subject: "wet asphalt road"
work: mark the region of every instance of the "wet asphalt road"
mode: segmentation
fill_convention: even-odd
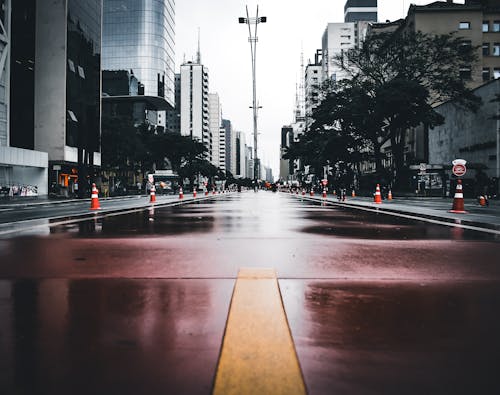
[[[277,271],[286,313],[309,394],[495,394],[500,393],[500,381],[497,377],[500,366],[500,279],[499,242],[494,235],[331,207],[323,207],[281,194],[260,192],[240,194],[179,207],[156,208],[133,213],[44,228],[0,240],[0,394],[63,394],[138,393],[207,394],[211,392],[234,283],[239,267],[272,267]]]

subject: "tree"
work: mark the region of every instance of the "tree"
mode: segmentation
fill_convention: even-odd
[[[354,49],[337,58],[338,65],[352,76],[350,84],[365,90],[366,96],[375,100],[374,115],[377,121],[381,120],[383,125],[378,136],[381,144],[390,139],[393,158],[393,170],[398,183],[398,173],[405,165],[404,160],[405,134],[408,129],[423,124],[431,127],[444,123],[444,118],[434,110],[434,106],[449,100],[453,100],[464,108],[476,111],[482,101],[466,85],[466,81],[461,77],[460,70],[466,67],[470,68],[477,58],[476,49],[466,40],[453,34],[445,35],[431,35],[420,32],[399,32],[393,33],[385,33],[370,35],[360,48]]]
[[[475,111],[481,102],[466,85],[460,74],[460,69],[466,66],[471,67],[476,58],[476,49],[471,47],[470,42],[454,35],[430,35],[422,33],[398,31],[394,33],[374,34],[367,37],[362,47],[346,51],[336,59],[337,64],[351,77],[334,84],[328,84],[323,90],[324,99],[311,116],[315,121],[297,143],[293,144],[286,153],[286,158],[302,158],[306,164],[316,166],[327,161],[340,164],[347,163],[353,166],[372,155],[378,174],[382,171],[383,154],[380,147],[390,140],[393,159],[393,170],[398,184],[400,171],[405,167],[404,148],[407,129],[423,124],[430,127],[441,124],[445,119],[433,109],[436,104],[454,99],[459,106]]]

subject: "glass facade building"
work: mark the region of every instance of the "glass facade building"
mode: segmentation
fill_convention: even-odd
[[[175,104],[174,48],[175,39],[174,0],[104,0],[103,19],[103,49],[102,70],[125,70],[133,72],[134,76],[144,85],[144,95],[164,98],[172,109]]]

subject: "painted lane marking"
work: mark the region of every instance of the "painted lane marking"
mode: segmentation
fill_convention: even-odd
[[[234,290],[216,375],[213,394],[218,395],[236,394],[240,395],[253,394],[293,395],[306,394],[306,389],[285,313],[277,278],[274,269],[250,269],[242,268],[239,272]]]

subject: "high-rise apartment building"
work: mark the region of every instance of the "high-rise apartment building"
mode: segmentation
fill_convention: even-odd
[[[213,165],[218,167],[220,164],[220,131],[222,123],[221,108],[219,96],[217,93],[209,93],[209,124],[211,141],[210,156],[210,160]]]
[[[314,62],[309,62],[305,69],[304,80],[304,102],[305,122],[307,128],[313,121],[312,116],[313,111],[319,104],[321,100],[321,88],[323,80],[321,57],[321,50],[317,50],[315,55]]]
[[[219,162],[217,166],[218,167],[223,171],[227,170],[226,169],[226,130],[222,125],[219,129]]]
[[[377,0],[347,0],[345,6],[344,23],[329,23],[323,35],[322,42],[322,71],[324,80],[338,81],[348,77],[348,74],[337,65],[337,58],[342,56],[345,51],[360,46],[366,36],[370,22],[377,22]]]
[[[211,136],[209,124],[209,88],[208,69],[200,63],[187,62],[181,65],[180,71],[181,77],[181,97],[180,108],[181,114],[180,119],[181,135],[185,136],[189,136],[197,141],[202,142],[210,153],[211,147]]]

